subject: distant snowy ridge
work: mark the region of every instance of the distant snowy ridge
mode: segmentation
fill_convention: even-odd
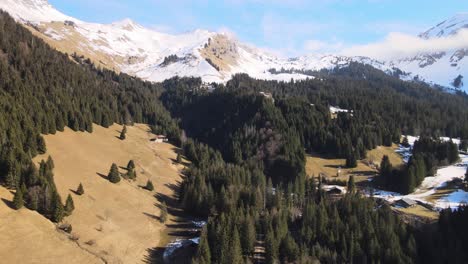
[[[282,58],[266,51],[240,42],[228,34],[199,30],[177,35],[162,33],[146,28],[129,19],[108,24],[88,23],[66,15],[57,10],[45,0],[0,0],[0,6],[17,20],[25,24],[36,34],[42,37],[50,44],[63,52],[74,53],[88,57],[101,66],[121,71],[152,81],[161,81],[177,75],[200,77],[206,82],[227,82],[235,73],[246,73],[255,78],[262,79],[288,81],[292,79],[314,78],[303,72],[347,66],[352,62],[368,64],[389,74],[393,74],[397,68],[406,73],[399,77],[407,81],[415,79],[448,87],[456,86],[464,90],[463,77],[468,76],[467,63],[468,48],[459,50],[440,52],[436,54],[422,54],[409,58],[380,61],[371,58],[359,56],[345,56],[330,54],[311,54],[293,58]],[[468,13],[456,15],[419,35],[425,39],[449,36],[457,33],[461,29],[468,28]]]

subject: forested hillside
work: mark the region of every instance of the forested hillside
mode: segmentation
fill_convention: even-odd
[[[77,63],[73,63],[68,56],[55,51],[16,22],[4,12],[0,12],[0,181],[10,188],[18,189],[17,200],[24,200],[24,204],[30,208],[36,210],[55,221],[60,221],[63,215],[62,210],[61,199],[56,190],[53,178],[53,162],[44,162],[38,170],[31,160],[34,156],[47,150],[41,133],[47,134],[62,131],[66,125],[74,130],[92,132],[92,122],[107,127],[114,122],[123,123],[141,122],[151,124],[157,132],[166,133],[173,139],[179,139],[177,126],[159,101],[158,96],[161,90],[158,86],[129,76],[95,68],[78,57]]]

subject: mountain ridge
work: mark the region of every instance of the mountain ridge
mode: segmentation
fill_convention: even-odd
[[[468,49],[454,50],[435,53],[423,53],[407,58],[398,58],[382,61],[362,56],[345,56],[337,54],[309,54],[293,58],[283,58],[258,48],[243,43],[227,34],[199,29],[178,35],[163,33],[147,28],[128,18],[108,24],[89,23],[66,15],[57,10],[45,0],[7,0],[0,2],[0,7],[11,14],[15,19],[28,26],[37,35],[42,37],[51,45],[63,52],[79,54],[90,58],[98,65],[137,76],[146,80],[158,82],[176,76],[189,76],[200,77],[206,82],[226,83],[235,73],[246,73],[255,78],[261,79],[287,81],[294,79],[298,80],[315,77],[302,72],[348,66],[350,62],[358,62],[368,64],[389,74],[399,73],[401,79],[424,81],[431,84],[453,88],[464,89],[462,80],[468,66],[465,58],[468,53]],[[468,14],[461,13],[420,34],[419,38],[426,39],[451,36],[468,27]],[[457,77],[461,80],[458,85],[454,85]]]

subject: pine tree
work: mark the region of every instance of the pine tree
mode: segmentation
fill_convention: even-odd
[[[22,194],[21,188],[18,188],[15,193],[13,200],[13,204],[14,208],[18,210],[19,209],[23,207],[24,203],[23,192]]]
[[[76,191],[77,194],[79,195],[83,195],[84,193],[84,189],[82,183],[80,183]]]
[[[49,157],[48,155],[48,158],[46,162],[47,166],[51,169],[54,169],[55,167],[55,165],[53,160],[50,155]]]
[[[276,263],[276,262],[278,258],[278,248],[275,241],[274,234],[272,230],[268,230],[267,233],[265,241],[265,256],[266,262],[267,264],[271,264]]]
[[[65,205],[65,213],[67,216],[72,214],[73,210],[75,209],[73,200],[70,194],[68,194]]]
[[[355,191],[355,184],[354,177],[352,174],[349,178],[347,186],[347,189],[348,193],[354,193]]]
[[[242,263],[242,251],[240,242],[239,233],[236,227],[234,227],[233,231],[233,235],[230,237],[229,246],[230,249],[228,253],[227,263]]]
[[[43,154],[47,152],[45,141],[44,139],[40,134],[37,138],[37,149],[39,154]]]
[[[120,182],[120,173],[119,173],[117,165],[114,163],[113,163],[109,172],[108,176],[108,180],[112,183],[116,183]]]
[[[165,223],[167,220],[168,215],[167,206],[165,202],[164,201],[161,205],[160,220],[161,223]]]
[[[388,184],[391,180],[392,172],[393,168],[388,156],[386,155],[384,155],[380,164],[380,175],[381,183],[384,185]]]
[[[148,180],[145,187],[143,187],[147,190],[152,191],[154,190],[154,186],[151,180]]]
[[[132,180],[136,178],[136,173],[134,169],[128,169],[126,174],[125,175],[126,178],[128,179],[132,179]]]
[[[62,221],[63,218],[65,213],[63,205],[61,201],[61,198],[59,194],[55,192],[55,196],[53,200],[54,203],[53,206],[52,221],[57,223],[61,221]]]
[[[350,168],[354,168],[358,166],[357,165],[356,153],[353,151],[351,152],[347,155],[346,162],[346,167]]]
[[[195,258],[196,263],[201,264],[210,264],[211,262],[211,253],[208,241],[206,226],[202,231],[199,244]]]
[[[133,169],[135,169],[135,164],[133,160],[130,160],[128,163],[127,168],[128,170]]]
[[[243,223],[240,227],[241,242],[243,255],[248,255],[253,251],[256,238],[254,221],[253,221],[251,217],[247,216]]]
[[[121,140],[125,140],[126,139],[126,135],[127,129],[125,125],[124,125],[120,135],[119,137]]]

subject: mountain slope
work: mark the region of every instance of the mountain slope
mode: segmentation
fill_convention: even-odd
[[[465,57],[468,53],[468,49],[452,50],[436,53],[424,53],[408,58],[397,58],[381,61],[359,56],[345,56],[329,54],[313,54],[292,58],[282,58],[260,49],[241,43],[230,35],[203,30],[199,30],[177,35],[161,33],[144,27],[128,19],[109,24],[88,23],[65,15],[55,9],[45,0],[5,0],[0,2],[0,8],[5,10],[32,30],[34,34],[41,37],[54,47],[63,52],[74,53],[90,58],[98,65],[118,71],[122,71],[152,81],[161,81],[177,75],[200,77],[206,82],[227,82],[235,73],[246,73],[253,77],[261,79],[283,80],[313,78],[311,71],[346,66],[351,62],[358,62],[371,65],[390,74],[400,73],[400,78],[407,80],[415,79],[444,86],[464,89],[462,77],[458,77],[458,82],[454,82],[459,75],[466,76],[468,67]],[[468,27],[468,14],[460,14],[420,34],[421,39],[429,39],[451,36]],[[403,73],[395,69],[400,69]]]
[[[468,60],[464,58],[468,55],[468,47],[460,49],[449,49],[438,52],[430,53],[423,53],[413,57],[397,60],[389,62],[394,66],[401,69],[406,72],[411,72],[414,76],[418,76],[422,80],[445,86],[467,90],[467,86],[463,85],[463,76],[468,76]],[[420,38],[427,40],[434,40],[454,37],[455,35],[465,33],[468,28],[468,13],[460,13],[440,23],[419,35]],[[460,81],[457,83],[457,77]]]

